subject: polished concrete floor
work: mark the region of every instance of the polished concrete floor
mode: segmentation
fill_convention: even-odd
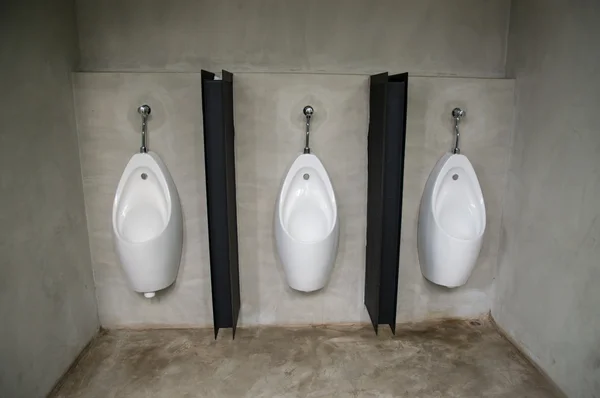
[[[149,330],[141,331],[119,330],[102,332],[50,396],[60,397],[311,397],[559,397],[550,385],[488,321],[452,321],[403,326],[394,337],[386,326],[377,337],[370,327],[338,327],[240,328],[234,341],[230,333],[222,333],[215,342],[212,330]]]

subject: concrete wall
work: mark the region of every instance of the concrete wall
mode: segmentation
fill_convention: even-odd
[[[70,77],[77,60],[77,50],[74,5],[71,0],[51,2],[37,1],[27,2],[3,1],[0,6],[0,88],[0,199],[0,353],[0,397],[44,397],[97,330],[98,325],[84,208]]]
[[[212,326],[211,298],[202,125],[201,84],[199,74],[86,74],[78,73],[73,76],[84,191],[92,261],[94,272],[101,325],[109,327],[122,325],[187,326]],[[141,143],[141,120],[136,107],[145,103],[152,107],[148,128],[148,147],[157,153],[166,164],[176,184],[183,210],[184,226],[184,249],[177,282],[166,291],[149,300],[131,290],[121,270],[112,239],[112,206],[116,189],[122,173],[131,156],[139,151]]]
[[[516,78],[516,123],[514,148],[510,164],[506,202],[503,218],[503,237],[492,314],[502,328],[508,332],[570,397],[600,397],[600,290],[597,285],[600,280],[600,136],[598,117],[600,106],[600,53],[595,45],[600,39],[600,3],[593,1],[570,1],[520,0],[513,2],[509,51],[509,70]]]
[[[450,317],[471,317],[490,312],[492,283],[496,265],[500,238],[500,223],[512,132],[514,81],[506,80],[435,78],[409,78],[409,94],[403,204],[398,301],[398,322],[416,321],[426,319]],[[467,284],[457,289],[446,289],[430,283],[423,278],[419,267],[417,248],[417,228],[420,199],[428,176],[438,159],[453,147],[454,135],[451,110],[458,106],[466,110],[467,114],[460,124],[461,139],[460,143],[461,153],[469,158],[477,174],[482,190],[486,207],[487,222],[482,248],[475,267]]]
[[[364,308],[364,262],[366,198],[366,143],[368,123],[368,76],[278,74],[236,74],[234,78],[238,213],[242,302],[240,324],[306,324],[367,321]],[[207,239],[200,74],[77,73],[75,80],[77,114],[91,251],[97,286],[101,323],[106,326],[175,325],[210,325],[212,321]],[[407,152],[398,313],[399,322],[449,316],[475,316],[489,311],[492,276],[498,248],[501,208],[512,125],[513,81],[493,79],[410,78],[409,90]],[[140,120],[134,109],[145,101],[153,107],[153,118],[150,122],[150,148],[158,153],[169,167],[180,193],[186,222],[184,256],[176,285],[152,300],[144,299],[129,289],[122,275],[111,241],[111,206],[117,184],[128,159],[140,146]],[[452,146],[453,135],[450,111],[455,105],[465,107],[469,113],[463,124],[463,152],[471,158],[482,184],[488,210],[488,229],[479,263],[466,287],[455,291],[434,287],[421,277],[416,251],[416,225],[419,200],[427,177],[438,158]],[[275,251],[273,239],[273,220],[276,197],[287,169],[302,149],[304,121],[301,108],[309,103],[316,107],[311,145],[329,172],[337,195],[341,224],[339,252],[330,283],[323,291],[312,295],[299,294],[287,287]]]
[[[175,71],[198,72],[201,68],[216,70],[226,68],[232,71],[366,73],[386,71],[430,75],[444,75],[477,77],[504,77],[504,70],[510,0],[354,0],[350,1],[338,0],[223,0],[219,1],[197,0],[147,0],[142,3],[135,0],[77,0],[81,56],[81,71]]]

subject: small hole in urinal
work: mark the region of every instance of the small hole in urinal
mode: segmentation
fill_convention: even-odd
[[[148,176],[146,173],[142,173],[141,176],[142,179],[145,180],[149,177]]]
[[[458,174],[454,174],[452,177],[452,179],[456,181],[459,177]]]
[[[303,176],[304,180],[308,180],[310,177],[311,176],[307,173],[306,172]]]

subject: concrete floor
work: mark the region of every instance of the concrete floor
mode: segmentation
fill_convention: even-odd
[[[455,320],[402,327],[394,337],[386,326],[377,337],[370,327],[338,327],[240,328],[234,341],[227,330],[215,342],[212,330],[191,329],[185,330],[148,330],[142,331],[118,330],[103,332],[92,344],[55,390],[51,397],[330,397],[559,397],[552,387],[488,322]]]

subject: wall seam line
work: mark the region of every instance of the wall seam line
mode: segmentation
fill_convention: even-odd
[[[90,233],[88,204],[86,198],[84,184],[83,169],[80,138],[80,134],[78,112],[78,108],[75,91],[75,72],[71,72],[70,76],[71,88],[71,94],[73,105],[76,132],[79,168],[80,173],[82,193],[84,205],[85,216],[87,235],[88,246],[90,263],[89,264],[91,268],[92,274],[94,295],[96,307],[96,316],[99,328],[102,328],[102,323],[100,317],[99,299],[98,295],[96,277],[96,272],[93,263]]]

